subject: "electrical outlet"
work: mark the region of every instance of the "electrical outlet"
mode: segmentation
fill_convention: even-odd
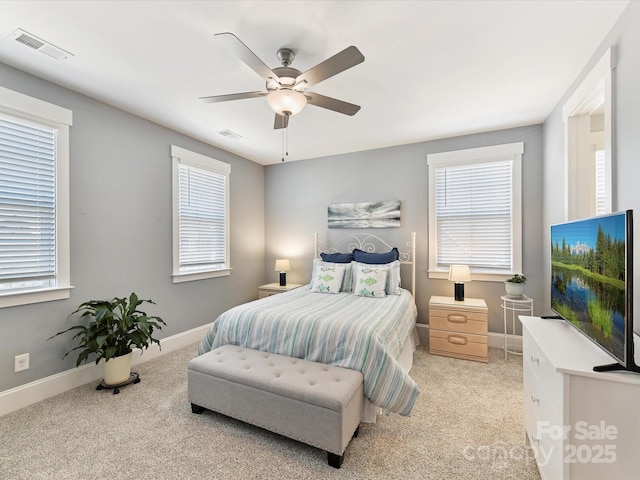
[[[15,371],[16,373],[22,371],[28,370],[29,368],[29,353],[19,355],[15,356]]]

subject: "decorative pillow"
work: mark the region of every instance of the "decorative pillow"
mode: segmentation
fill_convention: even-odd
[[[353,292],[353,271],[352,264],[337,263],[325,262],[319,259],[314,258],[313,262],[312,277],[312,283],[316,276],[316,272],[320,266],[339,266],[344,268],[344,273],[341,286],[340,291],[345,292]]]
[[[384,297],[386,294],[386,287],[388,270],[381,268],[373,268],[368,265],[359,265],[356,270],[356,285],[354,289],[354,294],[359,296],[372,297]]]
[[[371,268],[387,270],[386,290],[386,294],[391,295],[400,295],[401,280],[400,279],[400,261],[398,260],[384,265],[373,265],[354,262],[353,263],[355,271],[360,267],[367,265]],[[352,291],[355,291],[356,286],[355,278],[353,279],[354,283],[352,287]]]
[[[345,270],[345,264],[331,264],[329,265],[325,265],[317,266],[314,276],[312,280],[311,291],[315,292],[335,294],[340,292]]]
[[[353,250],[354,261],[367,264],[387,264],[394,261],[399,260],[399,252],[396,246],[388,252],[382,253],[374,253],[366,252],[357,248]]]
[[[320,254],[323,261],[335,263],[349,263],[354,260],[353,253],[324,253],[324,252]]]

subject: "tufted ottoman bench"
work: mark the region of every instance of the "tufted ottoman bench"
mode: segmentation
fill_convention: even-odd
[[[345,449],[351,438],[357,435],[363,408],[363,375],[357,371],[231,345],[224,345],[191,360],[188,366],[188,396],[194,413],[202,413],[206,408],[327,451],[329,464],[337,469],[341,466]]]

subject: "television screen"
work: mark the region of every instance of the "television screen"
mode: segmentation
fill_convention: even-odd
[[[633,342],[629,303],[631,293],[626,275],[631,269],[630,257],[631,253],[631,232],[627,230],[631,220],[631,212],[624,212],[555,225],[551,226],[551,307],[553,311],[571,323],[589,338],[616,358],[623,366],[627,366],[628,338]]]

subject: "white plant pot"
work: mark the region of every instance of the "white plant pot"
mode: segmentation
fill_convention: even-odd
[[[524,289],[525,283],[514,283],[505,281],[505,289],[508,297],[515,298],[522,298],[524,295]]]
[[[116,385],[128,381],[131,373],[132,357],[132,352],[118,357],[115,357],[103,362],[103,369],[104,381],[106,385]]]

